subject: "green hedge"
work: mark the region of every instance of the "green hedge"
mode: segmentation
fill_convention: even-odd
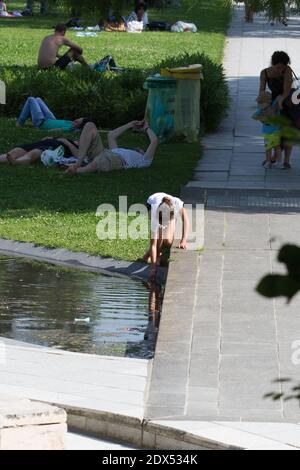
[[[201,114],[203,121],[203,128],[207,131],[215,130],[226,112],[229,104],[228,88],[226,83],[222,66],[215,63],[204,54],[186,54],[171,58],[157,65],[156,70],[147,71],[135,70],[119,74],[111,73],[98,73],[78,66],[72,71],[62,71],[58,69],[53,69],[45,71],[39,70],[35,67],[20,67],[16,66],[0,68],[0,78],[6,83],[7,91],[7,106],[0,106],[0,114],[8,116],[17,116],[23,104],[28,96],[38,96],[44,99],[58,118],[71,119],[82,116],[88,116],[96,121],[102,128],[111,128],[133,119],[139,119],[143,117],[148,93],[143,88],[143,84],[147,76],[165,66],[172,67],[196,63],[201,63],[204,68],[204,80],[202,85],[201,108]]]

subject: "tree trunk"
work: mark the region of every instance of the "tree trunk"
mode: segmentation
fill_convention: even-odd
[[[248,22],[253,22],[254,14],[254,9],[252,4],[248,2],[245,2],[245,21]]]

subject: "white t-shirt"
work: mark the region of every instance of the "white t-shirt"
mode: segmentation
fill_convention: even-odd
[[[116,148],[111,151],[121,157],[124,162],[124,167],[125,169],[134,168],[145,168],[151,166],[152,160],[148,159],[146,159],[144,155],[137,151],[129,149],[121,148]]]
[[[143,20],[142,18],[144,27],[145,28],[149,22],[149,19],[147,11],[146,11],[143,16]]]
[[[134,10],[128,17],[126,21],[128,25],[128,23],[134,21],[138,21],[138,19],[137,15]],[[149,22],[148,12],[146,11],[143,16],[142,20],[143,24],[144,29]]]
[[[166,197],[170,199],[174,208],[174,215],[176,220],[180,212],[184,206],[184,202],[180,199],[176,197],[169,195],[165,193],[155,193],[148,198],[147,202],[151,207],[151,232],[155,234],[159,226],[158,209],[164,198]]]

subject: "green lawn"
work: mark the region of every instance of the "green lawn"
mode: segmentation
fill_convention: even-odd
[[[67,177],[57,170],[49,170],[41,166],[22,168],[14,168],[4,165],[0,165],[0,237],[31,242],[51,247],[59,247],[122,259],[134,260],[141,256],[147,244],[146,241],[121,240],[113,241],[99,241],[96,235],[96,227],[98,220],[95,214],[97,207],[103,203],[118,204],[118,195],[127,195],[129,204],[145,202],[150,193],[161,191],[179,195],[180,187],[188,181],[197,160],[201,154],[200,144],[186,144],[170,143],[159,146],[153,167],[145,170],[131,170],[109,174]],[[91,62],[111,52],[120,65],[141,68],[152,65],[171,55],[175,55],[184,51],[204,51],[215,61],[219,63],[222,57],[225,33],[229,18],[229,11],[220,8],[224,0],[200,0],[190,2],[192,6],[189,12],[174,10],[163,14],[150,11],[150,18],[185,19],[193,20],[201,31],[197,34],[145,33],[141,35],[133,35],[122,33],[100,33],[97,38],[75,38],[84,48],[87,59]],[[5,52],[1,58],[1,65],[35,65],[39,42],[43,36],[49,33],[49,28],[54,24],[66,18],[57,16],[45,17],[37,17],[14,20],[0,20],[0,43],[5,45]],[[15,128],[15,120],[0,118],[0,153],[18,144],[39,139],[46,134],[28,125],[21,129]],[[146,139],[129,134],[123,138],[123,146],[146,146]],[[22,2],[7,2],[15,7]],[[89,24],[93,24],[94,20],[89,20]],[[69,35],[75,39],[74,34]]]
[[[153,33],[149,32],[141,34],[111,33],[101,33],[95,38],[77,38],[74,32],[69,32],[68,36],[82,46],[87,60],[92,63],[110,53],[120,66],[138,68],[150,68],[167,57],[177,55],[183,52],[205,52],[213,59],[219,62],[223,53],[224,35],[229,19],[229,9],[223,6],[224,0],[192,0],[182,3],[189,3],[192,7],[161,11],[149,10],[150,19],[158,19],[173,22],[180,19],[195,22],[200,32],[195,34]],[[5,52],[1,56],[1,65],[35,65],[40,41],[51,29],[57,22],[65,22],[69,16],[59,15],[44,17],[38,15],[33,18],[0,19],[0,43],[5,45]],[[8,2],[9,5],[22,8],[24,1]],[[83,24],[94,25],[98,19],[89,18]]]

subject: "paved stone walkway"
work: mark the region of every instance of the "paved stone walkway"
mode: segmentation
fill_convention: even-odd
[[[276,262],[277,250],[283,241],[298,242],[300,238],[300,221],[299,210],[288,211],[250,208],[245,206],[221,208],[212,206],[209,201],[215,198],[208,196],[205,217],[205,248],[202,254],[196,252],[178,253],[173,262],[165,296],[165,300],[153,370],[146,417],[154,419],[249,421],[300,422],[300,410],[298,401],[271,401],[263,398],[269,392],[289,392],[291,384],[280,385],[273,380],[288,377],[294,381],[292,385],[298,384],[300,375],[299,353],[295,355],[300,343],[300,297],[296,297],[289,306],[284,299],[268,300],[255,293],[255,286],[261,277],[270,271],[283,272],[283,267]]]
[[[300,18],[293,17],[289,22],[289,27],[268,25],[263,17],[256,17],[255,22],[251,24],[244,24],[243,19],[243,9],[238,7],[229,32],[224,64],[231,92],[232,104],[230,111],[217,133],[208,135],[204,142],[206,147],[204,155],[197,165],[193,181],[187,186],[197,188],[230,188],[300,189],[299,179],[300,171],[299,147],[294,149],[291,162],[293,167],[289,171],[277,169],[264,170],[261,165],[264,158],[264,150],[260,123],[251,119],[256,104],[255,100],[257,96],[259,87],[259,75],[261,70],[269,65],[272,53],[276,50],[284,50],[288,52],[292,60],[292,67],[300,77],[300,50],[299,46],[300,30]]]
[[[208,196],[205,217],[205,250],[199,263],[199,278],[196,294],[196,313],[191,351],[191,359],[188,398],[186,412],[191,417],[207,415],[220,416],[226,419],[248,420],[300,421],[300,409],[297,401],[271,401],[263,398],[268,391],[282,392],[281,387],[272,383],[276,378],[289,377],[298,383],[300,376],[300,364],[292,363],[293,346],[300,338],[300,300],[298,296],[289,306],[281,299],[274,301],[260,297],[255,291],[255,286],[261,277],[270,271],[283,272],[283,268],[276,261],[278,247],[284,242],[299,242],[300,228],[299,210],[290,211],[255,208],[245,206],[222,208],[213,207],[214,198]],[[282,387],[286,392],[290,385]]]
[[[273,50],[287,50],[294,64],[300,64],[300,19],[291,19],[289,28],[267,26],[263,17],[258,17],[252,25],[244,24],[242,10],[237,8],[229,34],[225,63],[232,96],[232,107],[219,132],[206,138],[204,155],[197,165],[194,178],[183,191],[184,201],[205,204],[204,252],[176,253],[168,280],[147,408],[147,418],[158,419],[184,429],[192,428],[205,435],[205,426],[218,422],[235,429],[236,444],[241,430],[257,435],[268,429],[278,442],[300,447],[299,428],[289,423],[300,423],[300,409],[297,400],[275,402],[263,396],[269,392],[287,392],[300,381],[299,349],[300,339],[300,296],[289,305],[282,299],[272,301],[261,297],[255,291],[256,284],[263,275],[272,271],[283,272],[283,268],[276,260],[278,249],[285,242],[300,243],[300,170],[299,149],[295,147],[292,162],[292,170],[264,170],[261,166],[264,154],[259,124],[251,120],[258,89],[259,70],[268,65]],[[289,377],[293,384],[278,385],[274,380]],[[218,433],[215,428],[208,434],[217,437]],[[222,434],[225,439],[230,433],[227,428]],[[269,446],[261,441],[262,448]]]
[[[276,262],[278,248],[285,242],[300,243],[300,169],[299,148],[295,148],[292,159],[292,170],[264,170],[261,166],[263,155],[263,143],[259,135],[261,125],[250,118],[258,91],[258,78],[260,70],[268,65],[272,53],[276,50],[286,50],[290,55],[296,71],[300,63],[300,18],[290,19],[288,28],[268,25],[263,17],[256,18],[254,24],[244,24],[243,19],[243,10],[237,8],[229,34],[225,57],[225,66],[232,97],[232,106],[228,117],[217,135],[206,137],[204,158],[199,162],[194,180],[189,185],[189,197],[195,202],[199,200],[199,195],[193,198],[191,189],[206,188],[205,199],[205,250],[199,262],[193,337],[191,350],[188,392],[185,411],[188,416],[194,417],[206,415],[219,416],[225,419],[288,421],[300,421],[300,410],[297,401],[273,401],[262,398],[269,391],[289,391],[290,385],[271,384],[275,378],[290,377],[296,384],[300,378],[300,364],[294,364],[292,360],[295,346],[300,339],[300,300],[299,295],[288,307],[283,299],[271,301],[260,297],[254,290],[259,279],[265,274],[272,271],[283,272],[283,267]]]

